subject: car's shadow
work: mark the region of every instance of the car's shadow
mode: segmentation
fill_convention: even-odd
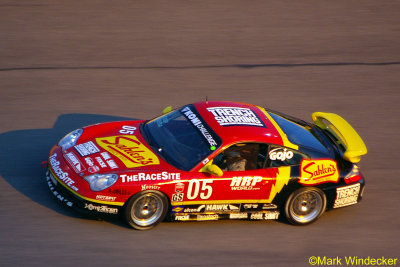
[[[45,168],[43,168],[41,163],[47,160],[48,154],[52,146],[56,144],[62,137],[71,131],[80,127],[103,122],[127,120],[136,120],[133,118],[128,118],[112,116],[89,114],[66,114],[59,116],[52,129],[32,129],[13,131],[0,134],[0,175],[15,189],[33,201],[55,211],[64,215],[79,218],[94,218],[89,216],[81,214],[64,206],[55,199],[48,188],[45,176]]]

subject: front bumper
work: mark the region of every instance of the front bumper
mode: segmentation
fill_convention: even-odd
[[[118,215],[121,211],[121,206],[106,205],[93,202],[87,200],[79,197],[71,192],[67,189],[57,180],[49,169],[46,172],[46,178],[48,186],[53,195],[61,202],[65,205],[74,209],[80,212],[93,215]]]

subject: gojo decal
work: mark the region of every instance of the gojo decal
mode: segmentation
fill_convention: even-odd
[[[293,152],[289,150],[289,151],[285,148],[275,148],[269,152],[269,156],[270,160],[277,160],[286,161],[284,160],[289,159],[293,158]]]
[[[337,163],[333,160],[310,160],[304,159],[301,163],[301,170],[299,183],[306,185],[314,185],[322,183],[331,182],[337,183],[339,179],[339,172],[337,168]]]
[[[123,127],[122,125],[122,128],[119,132],[119,133],[124,134],[130,134],[130,135],[134,134],[135,130],[137,129],[136,127],[124,125]]]
[[[211,180],[203,180],[201,181],[194,179],[189,182],[187,192],[187,199],[191,200],[196,199],[198,196],[202,199],[209,199],[212,194],[213,189],[211,185],[214,182]]]

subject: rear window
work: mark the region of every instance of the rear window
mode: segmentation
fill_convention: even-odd
[[[285,133],[290,141],[295,144],[302,146],[311,148],[319,151],[325,153],[329,153],[327,149],[323,146],[319,140],[312,134],[311,130],[307,126],[303,126],[290,120],[270,112],[268,112],[272,117],[275,121]]]

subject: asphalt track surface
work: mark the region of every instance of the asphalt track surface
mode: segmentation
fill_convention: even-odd
[[[399,142],[400,94],[400,1],[313,1],[97,1],[1,0],[0,5],[0,261],[0,266],[221,266],[309,266],[309,257],[316,256],[342,259],[346,256],[381,258],[400,258],[400,211]],[[236,221],[163,223],[150,231],[136,231],[117,221],[99,221],[76,213],[60,205],[52,196],[47,188],[41,163],[46,159],[49,149],[67,132],[83,125],[124,118],[150,119],[160,114],[166,105],[178,106],[205,99],[226,100],[246,102],[272,108],[310,121],[312,111],[336,112],[346,118],[357,130],[367,145],[369,152],[360,163],[367,182],[363,201],[357,205],[327,212],[314,224],[304,227],[295,227],[279,221]]]

